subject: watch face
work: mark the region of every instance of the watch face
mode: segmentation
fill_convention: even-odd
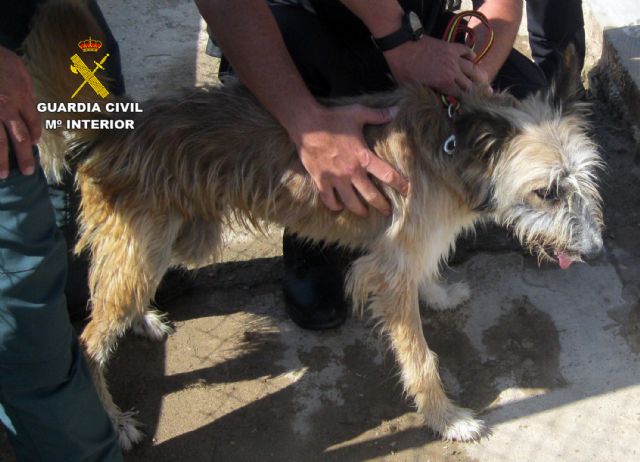
[[[410,11],[408,15],[409,19],[409,23],[415,40],[419,39],[423,34],[423,27],[419,17],[414,11]]]

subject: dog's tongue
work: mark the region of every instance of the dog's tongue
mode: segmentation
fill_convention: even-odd
[[[573,260],[564,254],[559,252],[558,254],[557,252],[557,258],[560,268],[564,270],[565,269],[569,268],[573,262]]]

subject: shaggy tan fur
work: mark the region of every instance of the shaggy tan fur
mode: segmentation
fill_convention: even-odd
[[[551,251],[571,262],[602,247],[600,200],[594,180],[600,161],[596,150],[586,135],[582,114],[573,107],[558,105],[554,95],[538,95],[519,103],[508,95],[468,96],[454,122],[448,119],[436,94],[420,85],[355,100],[374,107],[398,106],[398,115],[390,125],[367,128],[366,137],[376,153],[409,178],[412,187],[406,199],[388,187],[382,187],[394,210],[388,219],[372,211],[366,220],[346,212],[332,213],[321,204],[315,185],[301,166],[294,147],[283,129],[241,85],[189,90],[175,96],[145,102],[143,114],[136,114],[134,131],[86,131],[67,134],[68,159],[45,153],[54,168],[69,160],[77,165],[77,183],[82,193],[78,250],[88,249],[91,253],[92,317],[82,336],[101,396],[119,434],[122,446],[127,449],[142,436],[130,414],[122,413],[111,399],[102,373],[119,338],[131,325],[157,339],[167,332],[159,316],[148,307],[164,272],[171,266],[195,268],[215,262],[220,252],[222,227],[235,220],[258,227],[263,220],[280,224],[305,237],[359,249],[362,255],[351,265],[346,286],[355,308],[377,319],[400,363],[403,385],[425,417],[427,425],[446,439],[471,440],[480,437],[482,424],[470,411],[457,407],[447,398],[439,377],[437,357],[429,348],[423,334],[419,310],[419,295],[437,309],[453,308],[470,296],[466,285],[445,286],[439,276],[440,265],[450,254],[457,236],[481,221],[494,221],[511,227],[524,245],[544,258],[552,258]],[[72,93],[73,83],[63,81],[68,73],[53,71],[59,62],[66,62],[80,36],[101,37],[75,0],[61,18],[55,3],[41,15],[27,44],[27,56],[42,100],[61,101]],[[458,147],[451,157],[442,151],[443,141],[454,131]]]

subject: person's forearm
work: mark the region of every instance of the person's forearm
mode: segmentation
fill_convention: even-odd
[[[368,216],[367,204],[388,216],[391,212],[390,204],[368,176],[374,176],[403,194],[407,194],[408,182],[386,162],[376,156],[367,145],[363,135],[363,127],[367,124],[381,124],[390,122],[393,115],[391,110],[366,108],[357,104],[328,108],[318,103],[308,90],[287,49],[277,24],[264,0],[195,0],[202,14],[219,44],[242,81],[256,96],[265,108],[272,113],[285,128],[296,146],[301,163],[313,180],[318,190],[318,197],[331,211],[340,211],[346,208],[359,216]]]
[[[494,32],[494,42],[492,48],[479,64],[487,73],[490,80],[494,79],[497,73],[504,63],[511,51],[515,40],[522,17],[522,0],[487,0],[482,3],[478,10],[486,16]],[[470,24],[476,32],[477,38],[477,43],[481,46],[486,41],[486,28],[474,19]]]
[[[268,111],[292,134],[300,122],[301,114],[310,115],[321,108],[305,85],[287,50],[275,20],[264,0],[195,0],[213,35],[240,79],[254,94]]]
[[[353,13],[359,17],[374,37],[382,37],[398,30],[401,26],[404,13],[403,9],[397,0],[341,0],[344,5]]]

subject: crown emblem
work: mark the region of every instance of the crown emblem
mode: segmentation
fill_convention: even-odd
[[[102,46],[102,42],[98,40],[93,40],[90,36],[88,39],[80,42],[78,42],[78,47],[84,52],[97,52]]]

